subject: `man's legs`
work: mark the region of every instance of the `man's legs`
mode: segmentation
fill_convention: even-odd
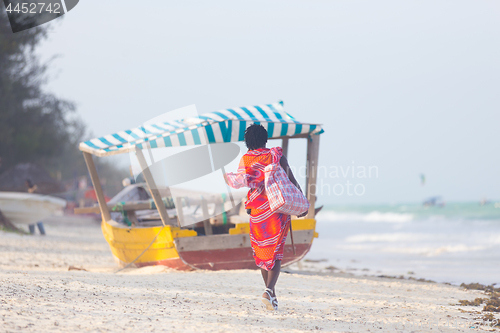
[[[266,287],[272,290],[272,296],[276,298],[275,290],[275,286],[277,282],[280,273],[281,265],[281,260],[276,260],[274,266],[272,270],[268,271],[264,269],[261,269],[261,273],[265,283]],[[263,297],[268,298],[267,293],[263,293]]]
[[[261,267],[261,272],[264,282],[267,288],[268,271],[262,268]]]
[[[268,273],[266,287],[272,290],[273,292],[273,297],[276,297],[275,290],[275,286],[277,282],[280,273],[281,267],[281,260],[276,260],[274,266],[271,271],[268,271]]]
[[[38,221],[37,226],[39,230],[41,235],[45,235],[45,231],[44,227],[43,222],[39,222]]]

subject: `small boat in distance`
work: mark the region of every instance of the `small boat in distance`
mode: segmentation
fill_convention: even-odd
[[[50,216],[62,213],[62,209],[66,206],[66,201],[62,199],[52,196],[39,194],[18,192],[0,192],[0,209],[7,219],[17,225],[27,225],[34,224]]]
[[[429,198],[423,202],[423,206],[427,208],[428,207],[445,207],[446,203],[441,197],[442,196],[437,196]]]

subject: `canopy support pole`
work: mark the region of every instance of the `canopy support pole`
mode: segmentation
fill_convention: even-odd
[[[170,224],[170,220],[169,216],[162,199],[159,190],[157,188],[150,170],[148,166],[143,153],[142,150],[136,147],[135,151],[145,179],[152,196],[153,200],[160,215],[161,220],[164,226]],[[180,228],[180,222],[178,218],[178,225]]]
[[[213,230],[210,222],[209,219],[208,207],[207,202],[205,198],[202,198],[201,206],[202,208],[203,215],[204,221],[203,221],[205,233],[207,235],[211,235],[213,234]]]
[[[286,157],[288,160],[288,153],[289,139],[287,138],[283,138],[282,141],[282,155]]]
[[[310,204],[309,211],[306,218],[315,218],[315,208],[317,181],[318,156],[319,154],[319,143],[320,135],[312,135],[307,138],[307,146],[306,177],[306,196]]]
[[[83,151],[83,154],[90,176],[96,195],[102,217],[106,223],[111,220],[110,213],[107,206],[101,185],[97,171],[94,162],[93,158],[91,154]]]

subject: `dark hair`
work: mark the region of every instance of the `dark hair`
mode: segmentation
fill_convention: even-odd
[[[268,133],[266,129],[262,125],[253,123],[245,131],[244,140],[245,138],[245,143],[248,149],[252,150],[264,147],[267,142],[268,138]]]

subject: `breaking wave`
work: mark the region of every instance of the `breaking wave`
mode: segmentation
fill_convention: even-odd
[[[403,213],[385,212],[373,211],[368,213],[346,212],[323,211],[317,214],[317,220],[328,222],[375,222],[398,223],[403,223],[412,221],[414,219],[414,215],[409,213]]]

